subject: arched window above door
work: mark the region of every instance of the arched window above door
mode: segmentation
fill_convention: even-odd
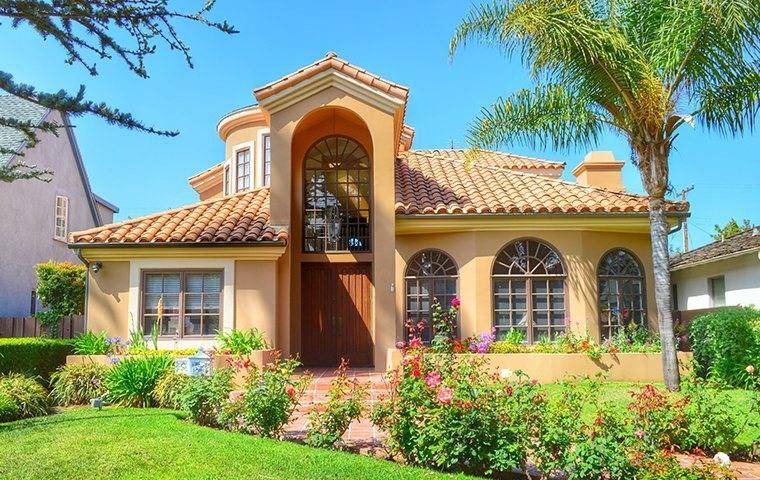
[[[304,159],[303,238],[303,252],[350,251],[370,251],[371,227],[370,216],[371,206],[370,159],[365,149],[358,142],[348,137],[336,135],[320,139],[307,152]]]
[[[531,239],[521,239],[508,244],[497,254],[492,271],[493,307],[493,322],[498,338],[502,338],[512,331],[520,332],[527,343],[533,343],[544,338],[553,340],[566,329],[565,271],[560,255],[550,246],[540,241]]]
[[[597,272],[599,295],[599,308],[601,336],[603,340],[609,339],[618,333],[627,325],[634,324],[642,327],[646,327],[645,290],[644,273],[640,262],[633,254],[626,250],[619,248],[610,251],[602,257]]]
[[[421,333],[422,341],[429,342],[432,338],[432,332],[430,326],[430,307],[436,299],[446,309],[457,295],[457,285],[458,269],[453,259],[443,251],[432,249],[428,249],[417,253],[408,261],[405,277],[406,320],[414,325],[424,321],[424,327]]]

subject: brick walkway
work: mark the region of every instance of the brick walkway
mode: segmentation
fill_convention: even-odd
[[[308,414],[314,406],[325,402],[330,383],[334,377],[334,369],[318,369],[309,371],[314,375],[314,379],[303,397],[294,419],[286,428],[286,436],[292,439],[301,439],[305,437]],[[343,439],[347,446],[372,454],[379,454],[378,450],[382,447],[383,432],[379,431],[368,419],[364,418],[351,424]],[[389,388],[383,373],[378,373],[371,369],[357,369],[349,369],[349,376],[358,380],[371,383],[369,403],[371,409],[380,397],[387,396]],[[731,465],[737,473],[738,480],[760,480],[760,464],[752,463],[735,462]],[[678,458],[684,466],[692,465],[698,462],[711,462],[712,459],[683,455]]]

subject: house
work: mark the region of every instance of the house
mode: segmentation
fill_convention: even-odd
[[[675,310],[696,310],[727,306],[760,306],[760,232],[757,226],[744,232],[728,238],[708,244],[696,249],[676,255],[670,259],[671,279]]]
[[[344,357],[353,365],[383,369],[396,343],[406,338],[407,323],[427,319],[434,298],[446,306],[455,296],[461,299],[459,335],[470,336],[495,328],[500,336],[515,328],[530,342],[557,335],[570,327],[604,339],[628,321],[656,324],[647,198],[625,192],[621,175],[622,164],[608,152],[591,152],[573,171],[575,183],[559,179],[566,164],[499,152],[481,151],[468,168],[468,151],[452,149],[412,149],[414,130],[403,122],[410,91],[331,54],[253,92],[257,103],[229,113],[219,121],[217,131],[226,148],[223,161],[188,179],[201,201],[180,208],[72,234],[70,246],[90,264],[87,321],[90,328],[124,336],[142,326],[147,333],[158,319],[157,304],[161,298],[164,310],[159,325],[162,345],[212,345],[214,332],[254,327],[263,330],[272,344],[286,355],[298,355],[307,366],[335,365]],[[668,221],[675,225],[687,215],[688,204],[667,202]]]
[[[25,136],[16,129],[0,126],[0,145],[16,154],[0,154],[0,163],[21,162],[54,171],[50,182],[35,180],[18,180],[11,183],[0,183],[0,287],[0,317],[29,315],[37,308],[33,293],[37,283],[35,264],[52,260],[81,263],[75,252],[67,248],[68,232],[96,227],[112,222],[118,208],[93,193],[68,116],[12,95],[0,95],[0,118],[11,118],[37,125],[45,121],[62,124],[56,135],[50,132],[38,132],[38,144],[29,149]]]

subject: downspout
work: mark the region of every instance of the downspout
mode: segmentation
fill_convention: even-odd
[[[87,330],[88,322],[88,310],[89,288],[90,265],[88,261],[81,255],[81,249],[75,249],[74,252],[79,259],[86,266],[85,287],[85,291],[84,310],[83,314],[84,318],[84,323],[85,331]]]

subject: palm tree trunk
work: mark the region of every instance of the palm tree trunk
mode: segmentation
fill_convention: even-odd
[[[680,380],[671,307],[671,291],[668,254],[668,227],[661,199],[650,198],[650,227],[655,290],[655,297],[662,348],[662,356],[664,380],[667,388],[673,392],[679,389]]]

